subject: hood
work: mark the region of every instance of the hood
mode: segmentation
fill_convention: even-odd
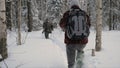
[[[79,0],[70,0],[69,2],[69,6],[70,8],[74,6],[79,7],[80,3],[79,5]]]
[[[70,9],[80,9],[78,5],[74,5],[70,7],[72,8]]]

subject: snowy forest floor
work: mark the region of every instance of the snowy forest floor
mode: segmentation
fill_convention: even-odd
[[[64,32],[63,32],[59,29],[55,29],[52,33],[51,35],[50,33],[50,37],[49,39],[45,39],[44,34],[42,34],[42,31],[36,31],[26,34],[27,33],[22,33],[22,43],[25,43],[21,45],[17,45],[16,42],[16,38],[17,36],[15,32],[8,32],[8,37],[7,35],[8,41],[7,40],[8,46],[8,58],[0,63],[0,68],[7,68],[6,66],[7,64],[8,68],[67,68],[67,64],[66,51],[65,45],[63,39],[64,41]],[[120,48],[120,31],[103,31],[102,34],[102,50],[99,52],[95,52],[95,57],[91,56],[91,52],[95,47],[95,31],[91,30],[91,32],[89,38],[89,42],[86,46],[84,50],[84,58],[83,60],[84,64],[83,68],[120,68]],[[27,34],[27,38],[25,40],[25,38]]]

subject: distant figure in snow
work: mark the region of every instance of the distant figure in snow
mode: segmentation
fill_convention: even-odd
[[[45,34],[45,38],[48,39],[49,37],[49,33],[52,33],[53,27],[52,23],[48,21],[48,20],[47,18],[43,24],[43,32],[41,32]]]

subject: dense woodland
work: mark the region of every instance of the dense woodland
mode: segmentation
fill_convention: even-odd
[[[19,43],[17,44],[21,44],[20,40],[21,32],[22,31],[28,32],[37,31],[42,29],[42,27],[44,20],[48,18],[50,22],[54,24],[54,28],[60,27],[58,25],[61,18],[64,12],[70,8],[69,6],[70,0],[0,0],[0,53],[4,59],[8,57],[7,52],[7,47],[6,49],[7,43],[6,44],[7,34],[7,30],[14,31],[16,31],[18,34],[18,39]],[[79,0],[80,6],[80,8],[86,11],[90,17],[91,21],[92,29],[96,30],[98,34],[97,34],[96,38],[100,39],[101,34],[101,30],[120,30],[120,0]],[[100,27],[95,27],[98,26]],[[100,41],[99,39],[98,41]],[[98,42],[97,44],[99,44]],[[98,49],[99,51],[99,48]]]
[[[22,27],[25,27],[25,24],[27,27],[28,23],[26,22],[32,22],[31,28],[32,26],[34,31],[35,30],[40,29],[41,25],[42,27],[42,22],[40,21],[44,21],[47,18],[49,18],[52,23],[58,24],[61,17],[64,12],[68,9],[69,9],[69,2],[66,0],[47,0],[41,1],[43,0],[21,0],[21,23]],[[120,4],[119,0],[115,1],[113,0],[103,0],[102,4],[102,8],[103,12],[102,11],[103,19],[103,23],[102,21],[103,27],[103,28],[108,27],[109,30],[119,30],[120,28],[119,29],[119,25],[120,19],[119,21],[120,16],[119,12],[120,8],[119,9],[120,5],[118,4]],[[7,25],[8,29],[12,30],[14,28],[17,26],[18,11],[19,3],[17,0],[8,0],[8,1],[6,0],[6,9],[7,13],[6,11],[7,19]],[[91,21],[94,28],[95,26],[97,13],[97,9],[96,0],[90,0],[92,1],[86,0],[80,0],[80,7],[84,10],[90,15],[91,19]],[[32,18],[29,18],[30,17]]]

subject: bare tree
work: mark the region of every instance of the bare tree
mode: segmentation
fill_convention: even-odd
[[[27,24],[28,28],[28,32],[31,32],[32,30],[32,19],[31,6],[31,1],[29,0],[27,1],[28,11],[28,23]]]
[[[20,30],[21,24],[21,0],[18,0],[18,45],[21,45],[21,34]]]
[[[112,30],[112,21],[111,18],[112,20],[111,15],[112,17],[111,10],[111,0],[109,0],[110,6],[109,11],[110,9],[109,14],[109,30]]]
[[[11,13],[12,1],[8,0],[6,0],[6,20],[7,28],[10,30],[12,30],[12,23],[11,20],[12,22],[11,17]]]
[[[6,17],[5,10],[6,12],[5,7],[5,0],[0,0],[0,53],[3,59],[7,58],[8,57],[7,50],[6,45],[7,47],[7,41],[6,43],[7,38],[6,25],[5,20],[6,22]]]
[[[101,40],[102,28],[102,0],[96,0],[97,10],[97,15],[96,28],[96,47],[95,45],[96,51],[100,51],[101,49]]]

